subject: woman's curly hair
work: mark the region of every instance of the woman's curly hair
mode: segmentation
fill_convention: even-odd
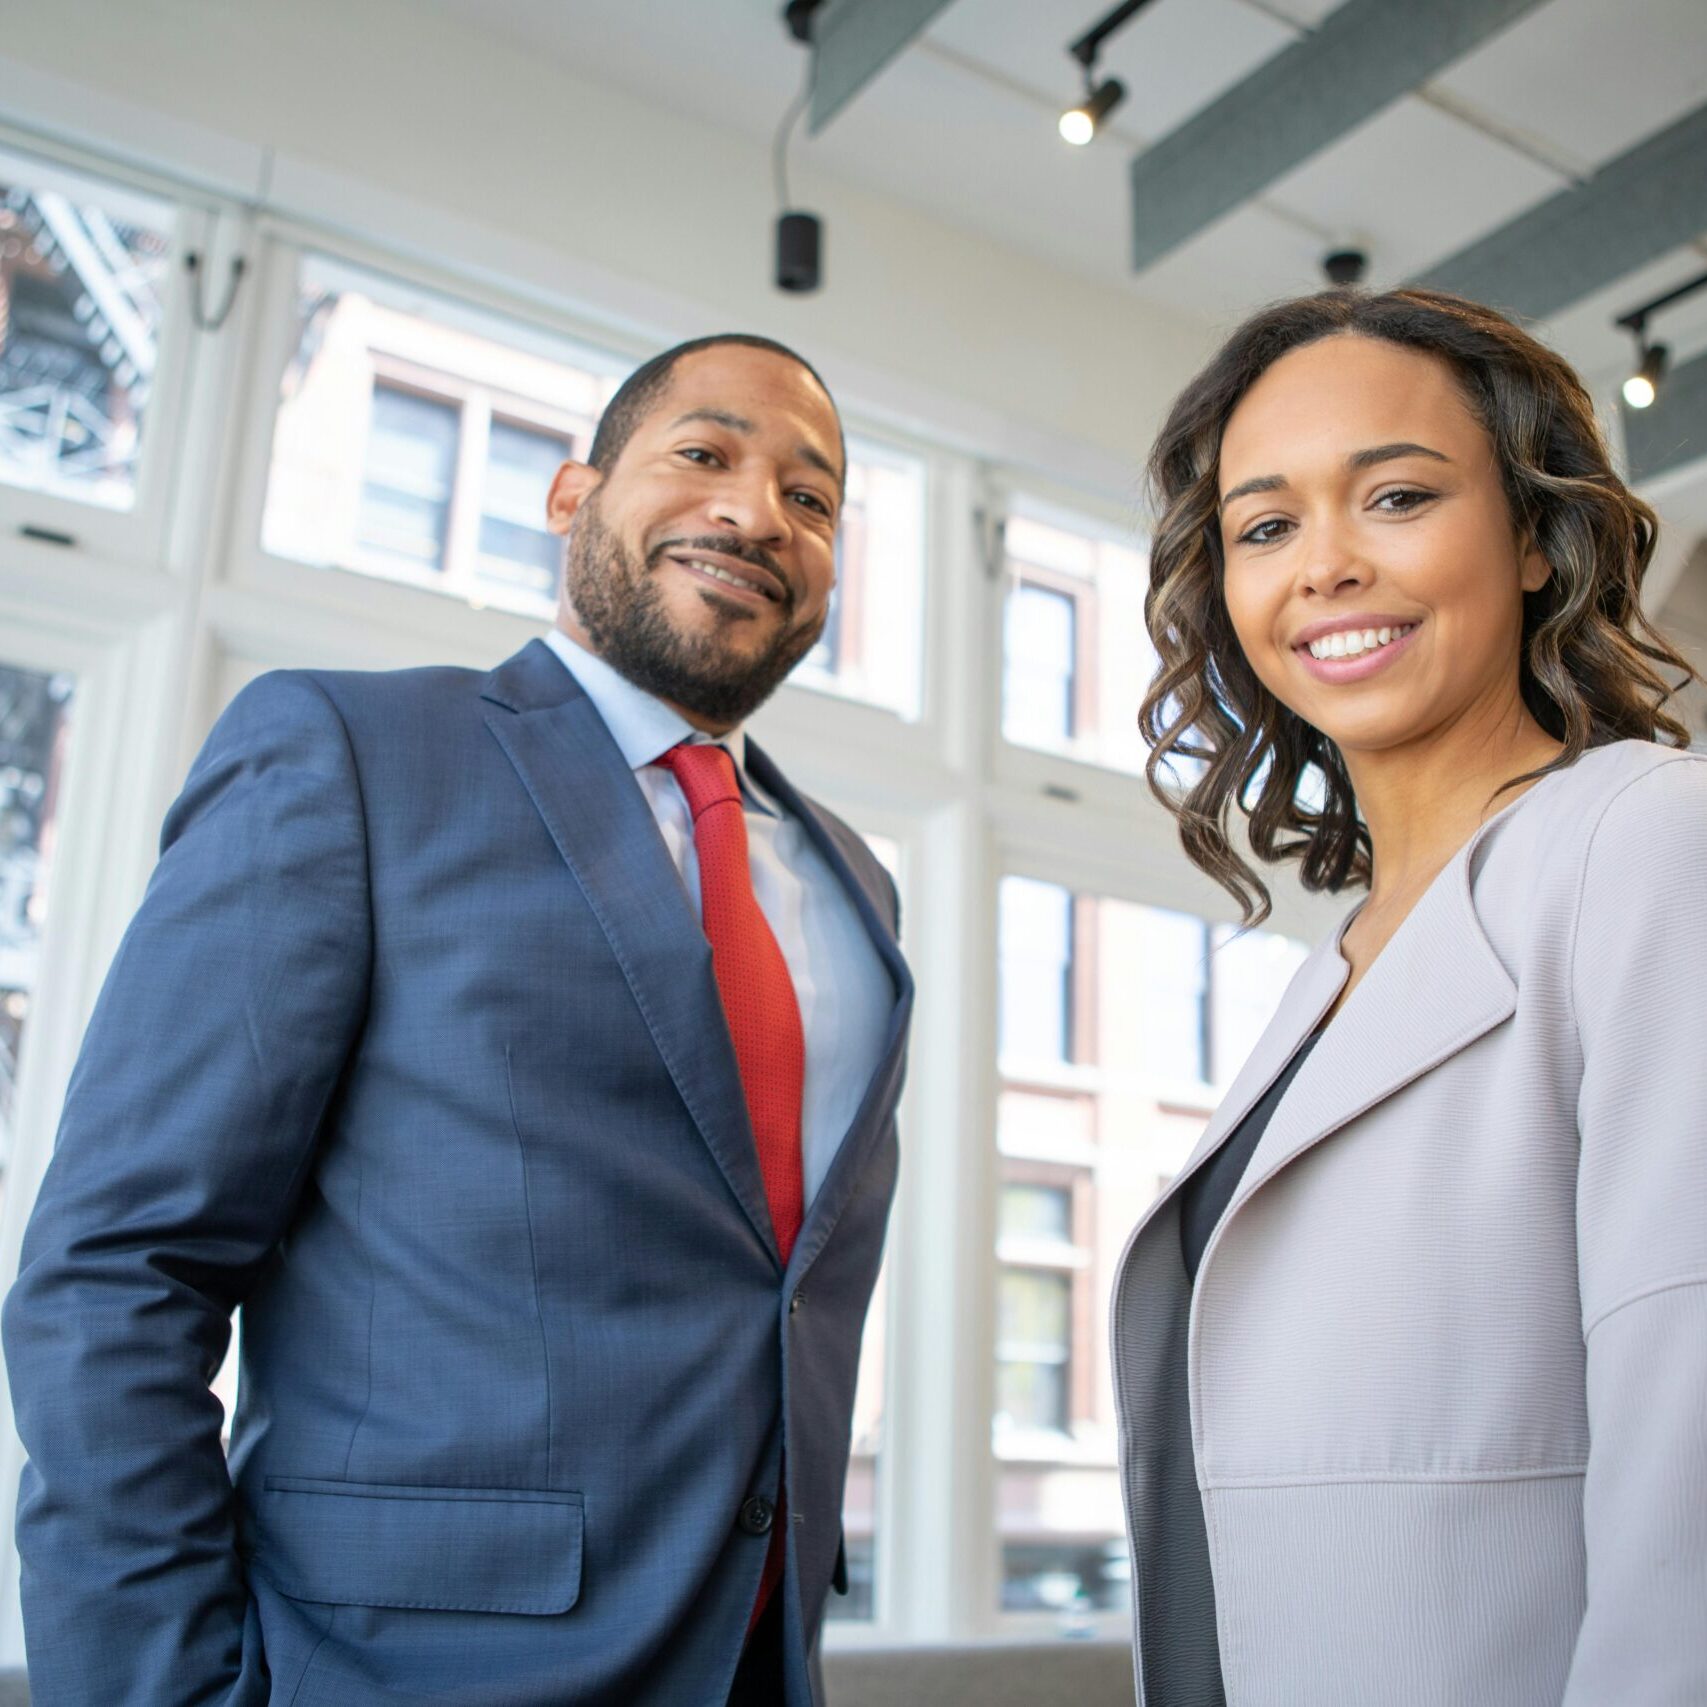
[[[1250,925],[1269,916],[1270,894],[1253,867],[1235,851],[1229,827],[1235,807],[1247,817],[1250,847],[1264,863],[1299,858],[1306,889],[1335,891],[1370,880],[1371,849],[1342,757],[1333,742],[1274,698],[1246,662],[1225,607],[1219,514],[1219,456],[1224,428],[1259,376],[1286,353],[1335,334],[1353,333],[1435,356],[1448,364],[1494,447],[1510,514],[1551,567],[1546,585],[1525,597],[1519,686],[1527,709],[1564,750],[1534,777],[1572,764],[1587,748],[1630,737],[1687,745],[1689,732],[1663,706],[1693,669],[1643,617],[1638,595],[1657,540],[1657,517],[1615,474],[1586,389],[1567,363],[1505,317],[1465,298],[1417,287],[1370,294],[1341,288],[1273,305],[1246,320],[1178,399],[1151,454],[1148,475],[1156,527],[1145,611],[1160,663],[1140,711],[1150,787],[1177,818],[1187,856],[1235,897]],[[1201,774],[1184,786],[1171,760],[1201,761]],[[1312,767],[1326,785],[1299,793]]]

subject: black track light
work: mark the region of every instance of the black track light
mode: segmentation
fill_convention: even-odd
[[[1667,368],[1669,351],[1665,345],[1649,341],[1647,330],[1650,317],[1707,288],[1706,271],[1615,318],[1614,325],[1632,334],[1636,345],[1638,363],[1622,386],[1623,401],[1630,408],[1640,410],[1652,406]]]
[[[1108,78],[1099,83],[1095,79],[1097,61],[1103,43],[1141,11],[1152,0],[1123,0],[1070,44],[1066,50],[1082,69],[1086,94],[1083,101],[1063,112],[1057,124],[1062,139],[1075,146],[1086,146],[1094,139],[1103,121],[1125,98],[1126,88],[1117,78]]]
[[[1125,98],[1126,88],[1118,79],[1108,78],[1091,90],[1083,102],[1063,113],[1059,121],[1059,131],[1064,140],[1076,146],[1087,146],[1095,137],[1103,121]]]
[[[1360,248],[1347,246],[1332,250],[1323,257],[1321,265],[1327,280],[1334,286],[1343,288],[1356,286],[1364,282],[1368,269],[1368,254]]]
[[[1638,366],[1624,382],[1621,392],[1626,403],[1632,409],[1645,409],[1653,403],[1666,370],[1669,351],[1664,344],[1648,344],[1644,338],[1639,336],[1638,347],[1639,355]]]
[[[795,210],[782,213],[777,220],[775,251],[775,285],[781,290],[793,293],[809,293],[819,288],[822,276],[822,224],[813,213]]]

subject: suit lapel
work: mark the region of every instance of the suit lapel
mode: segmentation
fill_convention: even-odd
[[[1270,1022],[1208,1122],[1184,1165],[1140,1217],[1127,1241],[1127,1250],[1245,1117],[1287,1065],[1295,1051],[1331,1005],[1349,972],[1339,953],[1339,942],[1349,922],[1349,916],[1309,957],[1291,980]]]
[[[747,765],[755,780],[799,821],[853,904],[892,981],[896,993],[883,1046],[857,1112],[806,1215],[791,1258],[791,1268],[800,1272],[822,1249],[865,1168],[871,1146],[880,1140],[885,1123],[874,1118],[878,1109],[893,1098],[898,1088],[914,992],[912,980],[893,932],[843,851],[834,826],[790,784],[766,754],[749,739],[747,743]]]
[[[711,951],[641,789],[592,702],[549,648],[537,639],[488,677],[482,691],[487,726],[507,756],[606,936],[681,1098],[698,1126],[732,1191],[775,1261],[780,1262],[738,1069],[714,980]]]
[[[1300,1155],[1502,1023],[1515,1011],[1517,988],[1487,938],[1476,915],[1471,892],[1472,862],[1485,825],[1438,875],[1338,1013],[1293,1082],[1262,1137],[1223,1221],[1223,1227],[1245,1201]]]

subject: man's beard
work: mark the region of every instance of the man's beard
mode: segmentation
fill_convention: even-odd
[[[719,641],[739,623],[757,620],[756,614],[730,601],[707,597],[717,621],[709,634],[682,634],[673,625],[656,574],[668,555],[685,556],[698,549],[766,566],[786,588],[786,579],[767,553],[734,535],[668,541],[654,550],[639,564],[597,514],[596,494],[583,503],[570,536],[566,565],[567,590],[574,610],[599,656],[638,687],[715,725],[734,727],[759,708],[816,642],[824,627],[825,613],[801,625],[783,624],[756,657],[733,656]],[[791,615],[795,596],[791,589],[783,594],[783,617]]]

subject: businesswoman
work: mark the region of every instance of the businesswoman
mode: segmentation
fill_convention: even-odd
[[[1612,471],[1584,388],[1564,363],[1499,315],[1454,297],[1410,291],[1324,294],[1265,310],[1238,331],[1174,407],[1151,461],[1159,513],[1147,617],[1162,663],[1142,711],[1156,789],[1176,813],[1187,853],[1260,920],[1269,902],[1256,862],[1298,861],[1307,887],[1366,895],[1303,967],[1182,1175],[1134,1231],[1117,1274],[1112,1325],[1143,1707],[1680,1707],[1707,1702],[1707,767],[1664,702],[1687,666],[1644,621],[1637,601],[1656,521]]]

